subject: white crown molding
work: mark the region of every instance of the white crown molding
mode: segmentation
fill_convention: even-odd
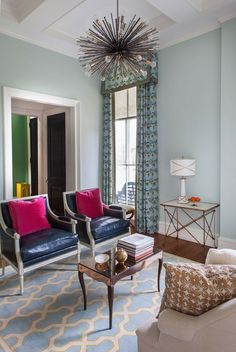
[[[75,59],[79,59],[75,52],[73,53],[62,47],[56,47],[52,48],[52,46],[48,43],[43,43],[40,41],[34,40],[25,36],[18,34],[12,32],[7,30],[3,29],[0,28],[0,33],[4,34],[9,36],[23,41],[37,46],[42,48],[50,50],[66,56],[68,56]],[[190,40],[197,37],[217,29],[221,27],[221,26],[220,22],[219,24],[210,26],[195,32],[179,38],[175,40],[164,43],[160,43],[160,50],[179,44],[185,41]],[[48,30],[51,36],[53,31],[54,32],[53,34],[59,39],[60,35],[58,31],[54,31]],[[69,42],[73,41],[73,37],[69,41],[67,37],[67,42],[70,43]],[[65,40],[66,39],[64,36],[63,40]]]
[[[71,44],[76,45],[76,38],[73,37],[67,33],[62,31],[57,30],[50,28],[49,28],[44,31],[44,32],[51,36],[51,37],[66,41],[67,42]]]
[[[233,12],[224,16],[218,18],[219,23],[223,24],[223,23],[228,21],[234,18],[236,18],[236,11]]]
[[[58,47],[52,48],[51,43],[43,43],[40,41],[34,40],[23,35],[17,34],[7,30],[3,29],[0,28],[0,33],[14,38],[37,46],[42,48],[47,49],[51,51],[56,52],[63,55],[68,56],[72,58],[77,59],[77,58],[76,54],[74,54],[65,49],[66,48],[60,47],[60,48]]]
[[[173,46],[192,39],[197,37],[215,30],[220,28],[221,26],[221,24],[220,23],[216,23],[216,24],[204,27],[204,28],[197,31],[195,31],[172,41],[161,43],[160,48],[160,50]]]

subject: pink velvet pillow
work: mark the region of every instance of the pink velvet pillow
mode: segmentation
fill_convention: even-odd
[[[34,232],[42,230],[51,228],[51,226],[46,218],[46,214],[45,201],[43,197],[39,197],[29,201],[25,201],[21,200],[11,201],[8,202],[9,211],[12,219],[13,227],[19,235],[23,236]]]
[[[76,202],[77,212],[87,216],[93,218],[99,217],[104,215],[102,202],[101,195],[99,188],[94,188],[96,189],[90,189],[78,192],[76,192]]]

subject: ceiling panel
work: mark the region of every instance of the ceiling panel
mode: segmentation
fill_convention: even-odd
[[[97,1],[91,0],[86,0],[77,7],[72,11],[68,13],[53,24],[50,28],[55,31],[64,32],[73,37],[77,37],[82,34],[91,26],[93,21],[97,19],[101,19],[105,16],[109,20],[111,12],[115,18],[117,12],[116,5],[116,1],[106,0],[101,0]],[[132,18],[135,14],[143,19],[150,21],[157,17],[163,14],[159,10],[150,4],[146,1],[142,0],[120,0],[119,7],[119,13],[124,15],[126,20],[127,21]]]
[[[94,20],[105,16],[109,18],[111,11],[116,17],[116,0],[0,0],[1,5],[0,20],[0,33],[4,33],[73,57],[78,57],[78,48],[75,44],[75,39],[86,32]],[[236,16],[236,0],[119,0],[120,13],[124,14],[126,22],[135,14],[148,22],[151,27],[157,27],[160,32],[160,48],[166,47],[207,32],[220,27],[221,23]]]

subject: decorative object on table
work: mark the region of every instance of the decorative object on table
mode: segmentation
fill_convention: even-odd
[[[110,256],[108,254],[104,253],[105,254],[99,254],[95,256],[95,260],[96,264],[95,266],[98,271],[105,271],[107,270],[109,266],[108,261],[109,263]]]
[[[127,270],[127,266],[128,265],[122,264],[117,263],[115,266],[115,271],[117,274],[125,270],[126,268]]]
[[[128,254],[128,258],[129,262],[135,262],[140,260],[144,258],[153,253],[154,239],[155,238],[144,235],[136,233],[129,236],[127,236],[123,238],[118,241],[118,248],[123,248]]]
[[[118,262],[119,265],[124,267],[124,264],[128,257],[128,255],[125,249],[124,249],[120,247],[118,247],[116,252],[115,253],[115,258]]]
[[[149,28],[147,24],[135,15],[131,19],[126,22],[124,16],[119,14],[119,0],[117,0],[117,15],[115,19],[112,14],[110,23],[105,16],[101,21],[98,19],[94,21],[91,28],[89,28],[85,36],[81,36],[77,41],[80,49],[79,58],[81,64],[89,76],[96,73],[100,75],[103,82],[108,75],[119,75],[123,77],[127,76],[130,72],[136,75],[140,75],[147,76],[147,66],[155,67],[156,63],[150,59],[152,51],[158,47],[158,30],[154,28]]]
[[[194,203],[199,202],[202,200],[200,199],[202,198],[193,196],[188,199],[189,201]]]
[[[189,203],[188,199],[186,195],[186,190],[185,185],[186,177],[195,175],[196,167],[196,163],[194,159],[187,159],[184,158],[180,159],[175,159],[170,161],[170,169],[171,175],[180,177],[181,185],[181,192],[179,197],[178,198],[179,203]]]
[[[19,198],[30,196],[30,185],[28,183],[22,182],[24,183],[16,183],[16,197]]]
[[[107,262],[103,263],[99,264],[101,263],[96,263],[95,266],[96,270],[100,271],[98,272],[103,272],[108,270],[109,266],[109,263]]]
[[[96,263],[101,264],[103,264],[109,261],[109,257],[110,258],[108,254],[99,254],[95,256],[95,259]]]

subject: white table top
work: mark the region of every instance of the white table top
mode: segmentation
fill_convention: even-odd
[[[178,200],[172,200],[170,201],[164,202],[159,205],[164,206],[165,206],[181,208],[191,210],[203,211],[207,211],[212,210],[220,206],[218,203],[201,202],[197,202],[193,203],[194,202],[183,203],[179,203]]]

